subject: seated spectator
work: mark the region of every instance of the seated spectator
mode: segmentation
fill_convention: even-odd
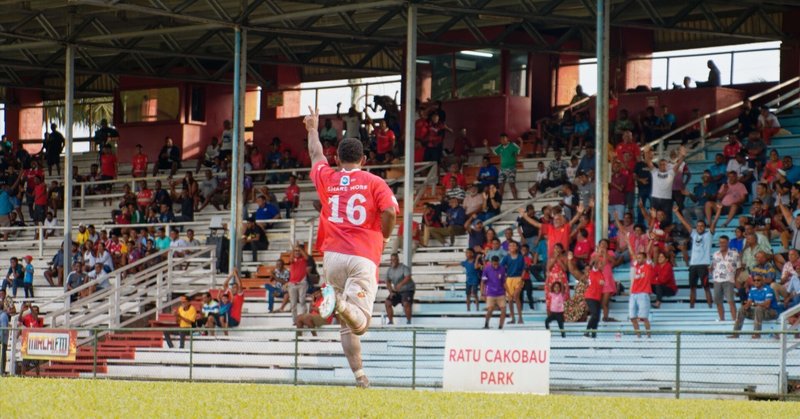
[[[499,174],[498,169],[494,166],[490,164],[490,160],[487,156],[482,159],[482,163],[478,173],[478,180],[480,184],[484,189],[490,185],[497,185]]]
[[[738,137],[732,135],[727,137],[729,142],[723,147],[723,151],[722,155],[728,160],[734,159],[742,150],[742,145]]]
[[[660,128],[661,134],[666,134],[674,130],[676,126],[677,122],[677,118],[674,114],[670,112],[667,105],[662,105],[661,110],[662,110],[662,114],[660,118],[661,123]]]
[[[689,142],[701,138],[701,122],[699,119],[699,109],[693,109],[690,119],[695,122],[685,129],[682,138],[682,144],[685,145]]]
[[[20,324],[26,328],[44,328],[44,318],[39,316],[39,307],[28,302],[26,302],[21,305],[19,313]],[[24,314],[28,310],[31,312],[28,314]]]
[[[757,121],[757,131],[760,132],[761,136],[766,144],[770,145],[772,137],[776,135],[780,131],[781,127],[780,121],[775,114],[771,112],[767,106],[762,106],[760,110],[760,114]]]
[[[241,317],[244,300],[244,292],[241,283],[241,279],[237,268],[234,268],[223,283],[223,287],[220,308],[220,318],[223,328],[234,328],[239,326],[241,322]],[[227,331],[224,333],[227,335]]]
[[[271,279],[264,286],[267,291],[268,297],[268,312],[273,313],[275,297],[283,297],[281,306],[276,312],[283,312],[285,308],[289,300],[288,289],[288,283],[290,276],[290,271],[286,269],[282,259],[278,259],[271,275]]]
[[[766,285],[763,275],[755,274],[753,280],[753,286],[749,291],[747,299],[742,305],[737,313],[734,329],[734,334],[728,338],[738,338],[738,333],[742,328],[745,318],[754,320],[753,328],[754,332],[760,332],[763,320],[772,320],[777,318],[777,304],[775,295],[772,289]],[[759,339],[761,335],[757,333],[752,335],[752,339]]]
[[[285,209],[285,218],[291,218],[291,212],[295,210],[299,206],[300,194],[300,190],[297,184],[297,176],[293,175],[289,175],[289,184],[286,189],[284,195],[284,199],[280,203],[279,207],[282,209]]]
[[[414,300],[415,285],[412,279],[410,269],[399,262],[399,258],[397,254],[392,254],[390,260],[390,266],[387,270],[385,283],[389,295],[385,301],[385,307],[389,325],[393,324],[394,314],[394,306],[401,303],[408,325],[411,325],[413,298]]]
[[[464,210],[468,218],[482,211],[484,200],[482,194],[479,193],[478,187],[475,183],[469,187],[468,192],[464,198],[463,203]]]
[[[532,198],[535,198],[538,192],[542,190],[546,187],[546,183],[548,179],[548,173],[545,168],[544,162],[540,161],[537,164],[537,170],[534,175],[534,180],[529,188],[529,193]]]
[[[669,257],[665,252],[655,251],[656,256],[654,268],[655,275],[652,282],[652,291],[656,296],[656,300],[652,305],[657,309],[661,307],[664,297],[671,297],[676,295],[678,290],[676,282],[672,263],[669,261]]]
[[[783,169],[783,162],[778,154],[777,150],[773,149],[769,153],[768,159],[765,165],[762,180],[768,183],[772,183],[777,177],[777,171]]]
[[[276,218],[280,218],[280,211],[277,206],[272,203],[268,195],[259,195],[257,199],[258,207],[254,213],[253,217],[258,221],[267,220],[271,220]]]
[[[218,204],[212,200],[219,191],[219,184],[217,178],[213,176],[212,170],[205,170],[205,179],[200,182],[198,188],[198,194],[195,199],[196,203],[195,206],[197,211],[200,211],[211,203],[217,210],[221,210]]]
[[[783,157],[783,168],[777,171],[779,172],[783,171],[787,182],[791,184],[796,184],[800,179],[800,166],[793,165],[793,160],[791,156],[788,155]]]
[[[245,232],[242,238],[243,242],[243,250],[252,250],[252,261],[254,262],[258,261],[258,250],[267,250],[269,247],[269,241],[266,232],[262,226],[256,222],[256,217],[250,217],[247,221]]]
[[[177,171],[181,166],[181,153],[179,148],[173,144],[173,141],[171,137],[165,137],[165,144],[160,150],[156,164],[154,165],[153,176],[157,176],[160,170],[169,170],[169,175],[174,176]]]
[[[585,146],[586,142],[592,141],[593,135],[593,130],[588,120],[588,118],[583,112],[578,112],[575,116],[575,120],[572,133],[569,137],[567,142],[566,151],[567,154],[572,154],[573,148],[576,147],[581,151]]]
[[[662,132],[661,128],[662,122],[660,118],[655,113],[654,107],[648,106],[645,111],[645,114],[641,121],[642,131],[646,142],[650,142],[659,137]]]
[[[443,201],[448,201],[452,198],[456,198],[460,204],[465,198],[466,194],[463,188],[457,184],[457,180],[455,177],[451,177],[448,179],[448,183],[444,184],[447,188],[443,197]]]
[[[147,187],[147,182],[143,180],[138,184],[140,185],[139,190],[137,193],[137,203],[139,208],[142,212],[146,212],[148,208],[153,202],[154,192]]]
[[[727,178],[727,171],[728,163],[725,158],[722,154],[716,154],[714,163],[707,169],[711,175],[711,180],[715,185],[720,186],[726,182]]]
[[[748,160],[761,162],[762,164],[766,164],[767,160],[767,146],[757,131],[753,131],[747,136],[748,140],[745,147]]]
[[[788,259],[782,270],[780,280],[780,284],[785,294],[783,302],[785,309],[788,309],[800,304],[800,277],[798,277],[798,271],[800,271],[800,250],[796,249],[790,249],[788,253]]]
[[[313,301],[309,312],[299,315],[296,320],[296,326],[298,330],[298,336],[302,336],[303,332],[301,330],[305,328],[310,329],[312,336],[316,337],[317,335],[316,330],[323,325],[332,323],[334,317],[333,315],[325,319],[320,314],[320,308],[324,300],[322,297],[322,293],[321,289],[316,289],[312,294],[312,299]]]
[[[718,186],[712,182],[711,172],[707,170],[703,172],[701,183],[695,185],[691,193],[685,189],[681,192],[695,202],[694,205],[689,205],[685,206],[682,212],[684,218],[689,222],[693,218],[697,221],[704,221],[707,225],[711,225],[711,220],[706,218],[706,205],[715,205],[717,198]]]
[[[111,286],[108,273],[106,272],[102,263],[95,263],[91,271],[88,272],[85,276],[85,283],[88,283],[97,280],[96,284],[87,290],[86,295],[89,295],[95,292],[101,291],[107,289]]]
[[[165,203],[161,203],[159,207],[158,222],[162,224],[171,223],[175,221],[175,217],[173,212],[171,206]]]
[[[496,216],[500,213],[502,202],[502,197],[495,185],[489,185],[488,190],[483,192],[484,200],[483,211],[480,216],[481,220],[485,221]]]
[[[561,159],[561,151],[557,149],[554,153],[554,158],[549,164],[547,170],[548,174],[547,181],[539,184],[539,191],[544,192],[545,190],[563,185],[567,181],[566,172],[569,163]]]
[[[717,209],[711,224],[712,230],[716,225],[722,212],[727,211],[727,218],[725,222],[722,226],[723,228],[727,227],[741,209],[746,201],[748,193],[743,183],[739,182],[739,177],[736,172],[732,171],[728,173],[728,182],[721,187],[717,195],[717,203],[708,202],[706,205],[706,219],[711,218],[712,210]]]
[[[67,277],[65,283],[66,281],[66,291],[70,292],[78,288],[84,284],[84,276],[83,265],[82,261],[75,261],[73,264],[73,269]],[[71,302],[75,302],[79,297],[79,293],[71,293],[70,298]]]
[[[182,295],[180,298],[180,305],[172,311],[176,318],[179,328],[186,330],[177,332],[180,340],[179,348],[183,350],[186,337],[191,333],[190,329],[194,327],[197,319],[200,316],[194,306],[192,305],[188,296]],[[171,350],[174,346],[171,337],[174,332],[164,331],[164,337],[167,345]]]
[[[207,329],[211,329],[211,336],[215,335],[213,329],[216,327],[221,327],[221,323],[220,319],[219,310],[220,305],[217,301],[213,299],[210,292],[203,292],[203,302],[200,315],[195,323],[195,327],[204,327]]]
[[[446,211],[446,221],[444,227],[430,227],[425,229],[422,242],[422,246],[429,246],[429,238],[433,238],[444,244],[446,235],[450,237],[450,246],[454,246],[455,236],[465,234],[466,214],[464,208],[459,204],[459,200],[452,196],[449,200],[449,206]]]
[[[440,181],[440,185],[451,185],[450,179],[455,179],[457,185],[462,189],[466,189],[466,180],[463,174],[459,170],[459,165],[454,163],[449,166],[448,172],[443,175]]]
[[[636,125],[634,121],[629,118],[629,113],[627,109],[621,109],[618,117],[614,124],[614,134],[616,139],[622,138],[625,131],[629,131],[632,132],[636,131]]]

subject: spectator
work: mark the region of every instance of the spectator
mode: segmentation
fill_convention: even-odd
[[[223,130],[220,135],[221,141],[220,149],[219,154],[220,159],[224,160],[230,156],[232,152],[233,146],[233,136],[234,136],[232,124],[230,120],[224,120],[223,123]]]
[[[490,160],[487,156],[482,159],[482,164],[479,170],[478,175],[478,180],[480,184],[484,189],[490,185],[496,185],[499,177],[499,172],[496,167],[490,164]]]
[[[537,170],[534,175],[534,180],[529,188],[529,193],[532,198],[535,198],[538,192],[542,191],[547,187],[548,173],[544,165],[544,162],[540,161],[537,164]]]
[[[707,66],[709,70],[708,76],[708,80],[705,82],[696,82],[697,87],[721,87],[721,73],[719,69],[716,65],[713,60],[707,60]]]
[[[757,121],[757,131],[759,131],[764,141],[767,145],[771,145],[771,138],[777,134],[781,130],[781,125],[779,120],[775,114],[771,112],[767,106],[762,106],[760,110],[760,114]]]
[[[155,239],[153,243],[158,251],[169,249],[171,242],[170,238],[166,235],[166,231],[164,227],[160,227],[158,230],[158,235]]]
[[[379,121],[379,129],[375,132],[376,140],[377,161],[382,163],[386,162],[387,154],[393,152],[395,145],[395,141],[396,141],[394,132],[388,128],[385,118]]]
[[[86,284],[95,280],[98,282],[87,291],[87,295],[95,292],[110,288],[111,286],[108,273],[106,272],[102,263],[96,263],[92,266],[92,270],[87,273],[85,277]]]
[[[290,218],[291,212],[295,210],[299,206],[300,194],[300,190],[297,184],[297,176],[293,175],[289,175],[289,184],[286,189],[284,195],[284,200],[280,204],[280,208],[285,209],[285,218]]]
[[[398,304],[402,304],[407,323],[411,325],[413,298],[414,300],[415,285],[411,275],[411,271],[407,266],[400,264],[398,255],[396,253],[391,255],[390,260],[390,266],[387,271],[385,283],[389,295],[385,301],[386,312],[388,319],[388,324],[393,324],[394,312],[394,307]]]
[[[548,331],[550,324],[554,319],[557,323],[563,339],[566,337],[564,329],[564,308],[565,298],[562,289],[563,285],[559,282],[554,282],[549,289],[550,295],[547,305],[547,316],[545,320],[545,326]]]
[[[718,186],[712,182],[711,171],[705,170],[702,176],[702,183],[696,184],[692,192],[688,192],[685,188],[680,192],[695,201],[695,205],[689,206],[685,206],[682,212],[684,218],[690,222],[693,216],[697,221],[703,221],[707,225],[712,221],[706,218],[705,208],[709,205],[713,205],[716,201],[716,197],[718,190]]]
[[[169,136],[165,138],[165,144],[160,150],[156,164],[154,165],[153,176],[157,176],[160,170],[169,170],[169,175],[173,177],[179,168],[180,170],[181,152],[179,148],[173,144],[173,139]],[[225,135],[223,135],[223,141],[222,150],[225,151]]]
[[[577,214],[567,223],[563,215],[559,214],[554,216],[552,223],[546,223],[540,222],[530,217],[526,214],[524,209],[520,208],[519,213],[522,218],[532,225],[540,229],[541,233],[547,237],[548,249],[548,258],[552,257],[554,248],[556,244],[560,244],[565,249],[569,247],[569,241],[571,230],[571,226],[578,221],[584,209],[582,205],[579,204]]]
[[[137,193],[137,203],[139,208],[142,212],[146,212],[147,208],[153,203],[153,191],[148,188],[146,181],[142,180],[139,184],[140,185],[139,190]]]
[[[734,334],[729,338],[738,338],[738,333],[742,328],[745,318],[754,320],[753,328],[754,332],[760,332],[763,320],[772,320],[777,318],[777,304],[774,292],[770,287],[765,284],[764,276],[760,274],[755,274],[753,280],[753,286],[749,291],[747,299],[742,305],[737,313],[734,329]],[[754,339],[760,339],[760,334],[756,333],[751,337]]]
[[[34,268],[32,264],[33,256],[28,255],[23,258],[23,285],[25,298],[34,298],[33,285]]]
[[[602,271],[598,270],[598,265],[604,263],[604,259],[599,258],[593,261],[582,272],[576,268],[573,255],[570,253],[568,257],[570,273],[578,280],[587,284],[584,294],[584,299],[589,311],[589,318],[587,324],[587,330],[584,336],[592,338],[596,338],[596,333],[600,319],[602,290],[605,283],[605,278]]]
[[[309,313],[298,315],[297,322],[298,336],[302,336],[302,332],[300,330],[304,328],[312,329],[310,333],[316,338],[317,334],[315,330],[325,324],[331,324],[334,316],[332,315],[326,319],[321,317],[320,312],[320,308],[323,303],[322,293],[321,289],[317,289],[312,294],[313,301]]]
[[[572,135],[569,138],[566,149],[567,154],[572,154],[573,148],[578,147],[579,151],[583,150],[587,142],[592,141],[593,135],[593,131],[586,115],[582,112],[578,112],[575,116],[575,121]]]
[[[624,217],[625,212],[626,192],[627,186],[630,180],[628,174],[622,170],[622,164],[616,159],[612,164],[612,172],[609,184],[608,201],[610,217],[613,221],[614,217],[620,219]]]
[[[747,198],[748,193],[743,183],[739,182],[739,177],[736,172],[732,171],[728,173],[728,182],[721,187],[717,195],[718,203],[714,204],[710,203],[706,203],[706,219],[711,218],[711,213],[715,206],[717,208],[711,224],[712,228],[716,225],[720,217],[722,211],[727,211],[727,218],[725,222],[722,226],[724,228],[728,226],[745,203]]]
[[[482,194],[479,193],[478,187],[475,183],[468,188],[468,192],[465,196],[463,202],[463,206],[465,210],[466,215],[468,218],[481,212],[483,208],[484,199]]]
[[[283,311],[288,300],[288,284],[290,277],[290,271],[286,269],[282,259],[278,259],[271,276],[271,280],[264,285],[268,295],[268,312],[273,313],[275,297],[279,297],[283,298],[282,304],[278,311],[279,312]]]
[[[768,160],[765,165],[764,170],[763,177],[763,181],[768,183],[772,183],[776,179],[778,170],[783,169],[783,163],[776,149],[772,149],[774,150],[770,150]]]
[[[468,246],[471,250],[477,247],[483,248],[487,240],[487,231],[484,226],[482,220],[473,215],[465,224],[465,226],[468,230]]]
[[[106,144],[113,140],[117,140],[119,137],[119,133],[114,129],[108,126],[108,122],[104,117],[100,122],[100,128],[95,131],[93,139],[94,139],[94,144],[98,152],[102,152],[102,151]]]
[[[655,110],[653,106],[648,106],[645,111],[645,116],[641,119],[642,130],[646,142],[650,142],[658,138],[662,131],[661,129],[662,123],[661,119],[655,114]]]
[[[484,199],[483,211],[480,217],[484,222],[500,214],[502,202],[502,196],[501,194],[495,185],[489,185],[488,189],[484,191],[483,195]]]
[[[65,143],[65,138],[57,129],[57,124],[54,123],[50,125],[51,131],[46,137],[44,144],[44,153],[48,168],[48,175],[52,176],[52,168],[54,165],[57,169],[57,175],[61,176],[60,165],[61,154],[63,151]]]
[[[500,133],[500,145],[490,149],[488,145],[488,140],[484,139],[484,144],[487,149],[487,154],[491,149],[491,152],[500,157],[500,174],[498,179],[500,184],[499,190],[501,197],[503,196],[505,184],[508,183],[511,190],[513,199],[517,199],[516,179],[517,163],[517,158],[521,151],[521,146],[513,142],[509,142],[509,137],[504,133]]]
[[[623,138],[626,131],[632,132],[636,130],[636,125],[634,121],[629,118],[629,113],[627,109],[621,109],[618,117],[614,124],[614,133],[616,138]]]
[[[465,270],[466,282],[466,297],[467,311],[471,311],[471,301],[474,300],[477,312],[480,308],[479,306],[480,302],[478,292],[480,286],[481,276],[481,271],[482,267],[478,258],[475,252],[472,248],[467,248],[465,251],[465,260],[460,263]]]
[[[505,284],[507,277],[505,270],[500,264],[500,259],[497,255],[490,258],[490,264],[483,269],[481,287],[481,294],[485,296],[486,300],[486,312],[484,329],[489,329],[490,318],[492,318],[495,307],[499,308],[500,312],[500,320],[498,329],[502,329],[504,325],[506,315],[505,306],[506,302],[505,297]]]
[[[798,271],[800,271],[800,250],[794,248],[789,250],[788,255],[788,259],[783,268],[781,274],[781,284],[786,294],[786,296],[783,302],[786,309],[793,307],[800,304],[800,277],[798,277]]]
[[[221,151],[221,147],[219,141],[217,137],[212,137],[210,144],[206,148],[202,158],[198,159],[197,165],[195,173],[199,173],[201,167],[211,168],[215,166],[215,161],[220,155]]]
[[[498,237],[493,237],[489,242],[489,247],[486,251],[486,259],[491,260],[495,255],[502,261],[507,254],[506,250],[502,249],[500,241]]]
[[[581,85],[576,85],[575,91],[575,95],[571,98],[570,104],[574,104],[580,101],[589,97],[583,90]]]
[[[271,220],[276,218],[280,218],[280,211],[277,206],[273,204],[269,197],[266,195],[259,195],[257,198],[257,202],[258,206],[253,216],[257,221],[267,220]]]
[[[323,128],[320,128],[320,132],[319,136],[322,141],[327,141],[338,142],[338,133],[336,129],[333,125],[331,118],[326,118],[324,124]]]
[[[652,292],[652,285],[655,275],[655,270],[652,264],[647,260],[644,252],[636,253],[636,262],[631,266],[632,274],[632,281],[629,302],[629,317],[631,321],[637,337],[640,337],[639,326],[639,321],[643,321],[648,339],[650,336],[650,324],[649,320],[650,310],[650,295]]]
[[[683,146],[679,149],[678,160],[672,165],[665,159],[660,160],[656,168],[653,163],[653,152],[651,148],[646,146],[645,151],[645,161],[651,173],[653,182],[651,200],[651,207],[669,214],[672,208],[672,188],[675,176],[680,175],[681,165],[687,154],[686,150]]]
[[[193,328],[198,317],[198,314],[194,306],[192,305],[188,296],[182,295],[180,298],[180,306],[174,309],[173,313],[176,317],[179,328],[184,329],[189,329]],[[185,340],[191,331],[182,331],[177,332],[180,340],[179,348],[184,349]],[[168,331],[164,331],[164,337],[167,345],[171,350],[174,346],[171,338],[172,332]]]
[[[525,269],[524,257],[519,252],[519,244],[513,241],[509,243],[508,252],[501,260],[500,264],[503,267],[507,277],[505,282],[506,296],[509,306],[511,319],[510,324],[514,324],[518,321],[514,319],[514,304],[517,307],[519,324],[523,324],[522,311],[522,303],[520,297],[522,289],[522,276]]]
[[[219,312],[219,303],[213,299],[210,292],[203,292],[203,303],[201,307],[201,314],[196,323],[196,327],[204,327],[212,330],[211,334],[214,335],[213,329],[216,327],[221,327]]]
[[[131,173],[132,177],[145,177],[147,173],[148,159],[147,155],[142,152],[142,144],[136,144],[135,148],[137,153],[133,156],[131,165],[132,167],[132,171]]]
[[[539,239],[540,231],[538,227],[532,224],[522,216],[517,218],[518,232],[526,244],[528,245],[529,249],[536,249]],[[530,204],[525,207],[525,213],[528,218],[538,221],[536,217],[534,205]]]
[[[725,317],[723,305],[723,297],[726,299],[730,308],[731,318],[736,319],[736,309],[734,297],[734,291],[736,279],[736,273],[740,268],[741,263],[739,254],[736,250],[729,248],[729,239],[726,235],[722,235],[719,239],[719,250],[713,254],[710,270],[714,287],[714,299],[717,309],[719,321],[724,321]]]
[[[75,261],[73,264],[73,269],[71,273],[67,276],[66,281],[66,289],[68,293],[78,288],[83,285],[84,281],[83,265],[81,261]],[[70,293],[70,298],[71,302],[75,302],[79,297],[78,293]]]
[[[19,314],[20,322],[25,328],[44,328],[44,318],[39,316],[40,311],[38,306],[32,305],[28,302],[22,304],[20,310]],[[30,310],[30,313],[26,315],[23,315],[26,310]]]
[[[712,301],[708,283],[709,271],[709,265],[711,265],[711,250],[714,228],[712,223],[710,231],[706,231],[706,225],[704,221],[698,220],[694,229],[691,226],[689,222],[685,219],[676,205],[672,210],[685,229],[689,232],[692,240],[691,251],[691,257],[689,263],[690,308],[694,308],[696,296],[696,291],[698,284],[702,285],[705,292],[707,304],[711,307]],[[686,252],[685,245],[682,251]]]
[[[781,174],[781,170],[783,171],[785,175],[786,181],[793,185],[800,181],[800,166],[793,166],[793,158],[788,155],[783,157],[783,169],[777,171]]]
[[[458,164],[454,163],[449,165],[448,172],[443,175],[440,182],[441,185],[451,185],[451,179],[455,180],[457,185],[463,189],[466,189],[467,187],[465,176],[459,170]]]
[[[222,303],[220,306],[220,315],[223,328],[234,328],[239,326],[241,322],[241,317],[244,300],[244,292],[241,285],[238,269],[234,268],[228,276],[223,284],[222,297]],[[226,306],[223,311],[223,306]],[[227,331],[224,333],[227,335]]]
[[[652,289],[656,296],[656,300],[654,304],[654,308],[660,308],[663,302],[664,297],[676,296],[678,289],[674,273],[673,266],[670,262],[667,254],[663,252],[657,251],[656,253],[655,276],[652,281]]]
[[[13,298],[17,298],[17,292],[18,288],[24,288],[24,270],[22,266],[18,263],[18,259],[15,257],[10,257],[10,266],[7,272],[6,279],[11,284],[12,288],[12,294]]]
[[[554,159],[549,163],[547,171],[548,173],[548,178],[545,184],[540,184],[540,192],[544,192],[545,190],[563,185],[567,182],[566,171],[568,167],[568,163],[561,159],[561,152],[557,149],[554,153]]]
[[[4,304],[7,298],[5,289],[0,289],[0,375],[5,376],[6,372],[6,356],[8,349],[9,330],[11,317],[16,314],[13,302],[7,307]]]
[[[254,217],[250,217],[247,221],[247,225],[243,238],[242,236],[243,244],[243,250],[251,250],[252,254],[252,262],[258,262],[258,250],[267,250],[269,247],[269,242],[264,228],[258,223]]]
[[[444,244],[445,242],[445,236],[449,236],[450,247],[454,246],[455,240],[455,236],[465,234],[466,216],[464,208],[460,206],[457,198],[454,197],[449,199],[449,206],[446,213],[446,220],[445,227],[433,227],[427,228],[422,241],[422,246],[428,246],[428,238],[431,237]]]
[[[307,255],[302,247],[296,245],[293,250],[292,255],[292,262],[290,266],[290,276],[288,288],[293,325],[296,325],[296,321],[298,314],[302,314],[306,312],[306,297],[308,286],[306,279],[307,273]]]
[[[336,114],[337,118],[344,121],[345,129],[344,138],[356,138],[361,139],[360,128],[361,130],[362,117],[360,112],[356,111],[355,104],[348,109],[348,113],[344,117],[340,116],[339,110],[340,110],[341,103],[337,103],[337,110]]]
[[[466,193],[457,183],[456,177],[449,177],[449,183],[445,184],[447,187],[444,197],[443,201],[449,201],[449,199],[454,198],[460,203],[465,199]]]
[[[438,113],[434,113],[430,115],[430,120],[427,137],[425,140],[425,148],[424,161],[440,163],[442,157],[443,143],[445,137],[448,132],[453,134],[453,130],[447,126],[445,122],[440,120],[440,117]]]
[[[747,136],[748,140],[746,144],[747,160],[754,162],[759,162],[762,164],[767,164],[767,146],[757,131],[753,131]]]

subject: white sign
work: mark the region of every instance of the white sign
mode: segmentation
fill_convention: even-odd
[[[444,391],[499,392],[549,394],[550,331],[478,330],[449,330],[446,337],[443,380]]]

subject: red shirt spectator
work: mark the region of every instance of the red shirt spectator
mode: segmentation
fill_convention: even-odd
[[[42,182],[38,182],[34,187],[34,204],[38,206],[47,206],[48,202],[48,198],[47,189],[46,185]]]
[[[427,138],[430,126],[428,120],[425,118],[420,118],[415,121],[415,135],[416,139],[421,140]]]
[[[117,158],[112,154],[102,154],[101,157],[101,175],[107,177],[116,178],[117,174]]]
[[[547,238],[548,257],[552,257],[555,244],[560,243],[564,249],[568,249],[571,230],[571,226],[565,222],[559,228],[552,224],[543,224],[541,229],[543,233]],[[588,236],[593,238],[593,233]]]
[[[384,154],[392,151],[395,143],[395,137],[394,132],[386,127],[385,121],[381,121],[380,128],[376,132],[376,150],[378,154]]]
[[[450,183],[450,178],[455,176],[456,184],[464,190],[468,189],[467,188],[465,176],[461,173],[456,173],[448,172],[442,176],[440,185],[445,185],[443,186],[449,187]]]
[[[649,263],[646,262],[641,264],[636,263],[634,268],[634,279],[630,291],[632,294],[643,293],[651,294],[652,292],[651,284],[655,276],[655,268]]]
[[[290,277],[289,282],[295,284],[300,282],[306,278],[307,272],[307,260],[304,256],[300,256],[294,258],[291,264],[290,269]]]
[[[676,282],[673,268],[669,261],[663,262],[665,263],[655,265],[654,273],[654,277],[652,280],[652,285],[665,285],[672,290],[677,293],[678,289]]]
[[[602,271],[591,269],[588,276],[588,286],[584,294],[584,299],[590,299],[599,301],[601,299],[603,286],[600,281],[605,281],[605,277]]]
[[[35,166],[31,168],[24,171],[24,175],[26,179],[26,188],[28,191],[32,191],[35,184],[35,180],[37,176],[44,178],[44,174],[43,170],[39,169]]]
[[[588,239],[582,239],[577,241],[574,248],[573,252],[575,257],[582,260],[587,261],[592,253],[594,247],[592,242]]]
[[[31,310],[32,312],[23,316],[22,316],[20,320],[24,327],[31,328],[44,328],[44,319],[38,315],[38,309],[35,305]],[[21,310],[25,311],[25,307]]]
[[[148,159],[145,154],[140,153],[133,156],[132,162],[132,172],[133,176],[138,177],[145,176],[147,171]]]
[[[730,137],[730,142],[724,146],[723,151],[723,156],[729,160],[735,158],[737,154],[741,151],[742,147],[741,143],[736,139],[735,135]]]
[[[296,207],[299,203],[300,193],[299,186],[295,184],[291,184],[286,188],[285,195],[286,199],[290,202]]]
[[[142,188],[137,194],[137,202],[140,208],[146,208],[152,203],[153,199],[153,194],[152,190],[146,188]]]

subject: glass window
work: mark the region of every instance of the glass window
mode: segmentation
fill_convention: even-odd
[[[651,80],[652,78],[651,87],[652,89],[659,88],[666,90],[672,88],[667,79],[667,72],[668,60],[664,58],[651,58],[652,67]]]
[[[205,88],[202,86],[192,86],[190,90],[191,95],[190,110],[190,120],[194,122],[205,122],[206,118],[206,111],[205,104],[206,106]]]
[[[430,56],[420,57],[418,62],[423,62],[430,63],[432,71],[431,74],[431,99],[435,101],[438,100],[447,100],[452,97],[453,83],[452,72],[453,54],[446,54],[444,55]]]
[[[498,95],[500,92],[500,63],[501,59],[499,50],[478,50],[474,51],[462,51],[455,54],[454,64],[456,71],[456,82],[457,84],[456,97],[461,98]]]
[[[708,55],[670,58],[669,67],[669,86],[678,85],[683,85],[683,80],[685,76],[691,77],[692,81],[691,87],[696,87],[696,82],[704,82],[708,80],[709,70],[707,66],[707,60],[713,60],[721,72],[721,85],[728,85],[730,81],[730,54],[714,54]]]
[[[509,92],[511,96],[528,96],[528,77],[527,73],[528,57],[528,53],[515,54],[510,57],[509,80]]]
[[[775,64],[780,62],[780,50],[770,50],[767,51],[738,52],[734,54],[733,84],[738,84],[775,81],[780,80],[780,66]]]
[[[148,122],[177,120],[179,115],[180,105],[180,100],[179,89],[176,87],[160,88],[137,90],[123,91],[121,94],[123,110],[123,118],[125,123],[140,122]]]

